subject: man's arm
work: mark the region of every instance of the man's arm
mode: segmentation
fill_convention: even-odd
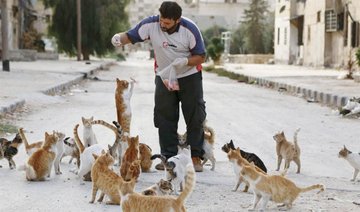
[[[128,36],[125,32],[119,32],[121,33],[117,33],[113,36],[111,41],[114,46],[116,47],[120,47],[125,45],[131,43],[131,42]]]
[[[187,65],[190,66],[196,66],[201,64],[204,63],[206,58],[205,59],[205,55],[194,55],[188,58],[188,62]]]

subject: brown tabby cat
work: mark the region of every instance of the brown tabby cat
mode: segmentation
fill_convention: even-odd
[[[128,137],[128,140],[129,146],[125,152],[124,156],[123,157],[120,169],[120,173],[122,178],[126,181],[131,180],[128,175],[129,170],[134,161],[139,160],[139,136],[135,136],[137,137]],[[138,166],[133,173],[134,174],[136,180],[139,177],[141,170],[140,164],[138,164]]]
[[[31,156],[32,152],[33,153],[42,146],[43,142],[41,141],[30,144],[29,144],[25,135],[24,130],[23,128],[19,128],[19,133],[21,137],[21,138],[24,142],[25,148],[27,155]]]
[[[250,164],[246,159],[242,157],[240,152],[241,152],[240,148],[239,147],[235,150],[230,149],[228,153],[228,157],[229,161],[233,163],[236,176],[237,182],[235,186],[232,191],[237,191],[238,188],[243,181],[244,181],[246,185],[244,190],[243,191],[243,192],[247,192],[249,188],[249,182],[246,181],[240,173],[240,170],[246,165],[250,165]],[[259,168],[260,167],[255,166],[256,170],[264,174],[266,174],[264,171]]]
[[[95,161],[91,168],[92,188],[92,198],[90,203],[94,203],[96,196],[98,190],[101,189],[101,194],[97,202],[102,202],[105,194],[109,197],[110,201],[106,202],[106,204],[111,204],[120,205],[120,196],[118,190],[119,185],[122,183],[122,178],[109,168],[114,164],[114,159],[108,152],[102,151],[102,154],[99,156],[93,154]]]
[[[186,176],[185,185],[182,193],[178,197],[172,196],[148,196],[144,195],[134,192],[135,180],[133,179],[129,182],[124,182],[119,188],[121,199],[122,212],[140,212],[144,211],[148,212],[167,211],[182,212],[186,211],[184,204],[185,200],[192,191],[195,183],[195,172],[194,168],[192,164],[188,164],[186,168],[187,175]]]
[[[10,141],[5,138],[0,138],[0,159],[6,158],[7,159],[9,164],[9,168],[12,169],[16,168],[16,165],[14,160],[13,159],[14,156],[18,153],[18,149],[22,142],[22,140],[19,134],[20,133],[17,133],[12,141]],[[2,167],[1,165],[0,168]]]
[[[294,136],[294,143],[289,142],[286,138],[283,131],[274,135],[273,138],[276,142],[276,151],[278,159],[278,162],[276,171],[279,171],[282,160],[283,158],[285,161],[284,169],[288,169],[290,165],[290,162],[293,161],[297,164],[298,168],[297,169],[297,173],[300,173],[301,164],[300,161],[300,148],[297,143],[297,135],[300,130],[300,128],[295,131]]]
[[[27,164],[25,165],[26,175],[26,179],[29,181],[44,181],[46,176],[50,177],[51,170],[56,154],[56,144],[58,141],[58,137],[57,137],[55,132],[51,135],[49,135],[46,131],[45,133],[45,140],[43,144],[40,149],[36,150],[29,158]]]
[[[277,203],[282,203],[289,209],[291,208],[293,203],[300,193],[308,191],[315,189],[321,189],[318,193],[325,190],[324,185],[318,184],[314,185],[304,188],[300,188],[296,186],[293,182],[286,178],[282,176],[276,175],[266,175],[262,173],[255,169],[257,167],[253,164],[249,165],[251,166],[245,165],[241,171],[241,175],[249,182],[251,186],[254,191],[254,196],[253,211],[262,197],[262,205],[260,210],[265,210],[268,201],[271,200]]]
[[[166,180],[160,179],[160,181],[153,185],[142,191],[141,194],[145,195],[154,196],[161,196],[170,195],[173,191],[173,187],[170,181],[168,180]]]

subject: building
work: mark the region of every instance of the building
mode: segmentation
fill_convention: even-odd
[[[359,33],[360,29],[359,25],[360,15],[360,1],[338,0],[319,0],[315,1],[309,0],[276,0],[275,15],[275,36],[274,45],[275,53],[274,57],[276,63],[295,64],[311,66],[342,67],[346,66],[354,53],[354,48],[359,47]]]

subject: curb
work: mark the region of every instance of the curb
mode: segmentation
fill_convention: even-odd
[[[254,82],[252,83],[261,86],[259,87],[264,87],[274,89],[279,91],[283,90],[285,92],[301,97],[305,99],[309,102],[319,103],[326,106],[331,107],[341,107],[345,105],[350,97],[346,96],[342,96],[334,94],[322,92],[317,90],[313,90],[308,88],[282,83],[264,78],[251,76],[242,74],[241,75],[247,77],[249,83]],[[228,71],[236,74],[240,74],[238,73],[227,70]]]
[[[89,69],[82,72],[81,71],[82,76],[76,77],[76,78],[65,83],[60,84],[45,90],[41,91],[40,92],[46,95],[49,95],[54,96],[56,93],[69,89],[72,85],[80,83],[81,81],[85,79],[89,76],[94,74],[96,71],[109,69],[108,68],[113,65],[114,65],[114,62],[106,62],[97,67],[87,68]],[[7,113],[11,113],[18,109],[24,106],[26,102],[25,99],[20,99],[22,100],[16,101],[7,106],[3,107],[0,108],[0,117],[4,116]]]

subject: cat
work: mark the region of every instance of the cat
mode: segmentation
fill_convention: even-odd
[[[9,164],[9,168],[12,169],[16,168],[16,165],[14,160],[13,159],[14,156],[18,153],[18,149],[21,144],[23,141],[19,133],[17,133],[12,141],[10,141],[4,138],[0,138],[0,144],[1,150],[0,159],[5,158],[7,159]]]
[[[29,144],[25,135],[24,130],[23,128],[19,128],[19,130],[18,130],[22,140],[23,140],[25,147],[26,152],[28,156],[30,156],[38,149],[42,146],[43,142],[41,141],[30,144]]]
[[[243,191],[243,192],[247,192],[249,188],[250,185],[248,181],[246,181],[240,173],[241,168],[246,165],[248,165],[251,163],[241,156],[241,151],[239,147],[238,148],[234,150],[230,149],[227,154],[229,161],[233,163],[234,172],[236,176],[236,183],[232,191],[236,192],[238,188],[242,182],[245,182],[245,187]],[[256,168],[258,171],[263,173],[266,174],[264,171],[256,166]]]
[[[129,86],[129,82],[126,80],[119,80],[117,77],[116,81],[117,87],[116,85],[115,96],[115,100],[117,116],[117,121],[120,125],[121,126],[123,131],[129,134],[130,134],[131,116],[132,116],[130,102],[132,95],[135,81],[133,79],[130,83],[130,89]]]
[[[89,147],[85,148],[80,139],[78,135],[78,130],[79,124],[76,124],[73,131],[75,142],[79,150],[80,154],[80,166],[78,172],[75,172],[79,177],[80,178],[86,181],[91,181],[91,176],[90,171],[91,173],[91,168],[95,160],[92,154],[100,155],[103,149],[104,151],[105,149],[103,146],[99,144],[95,144]]]
[[[154,196],[161,196],[170,195],[173,191],[173,187],[170,181],[166,180],[160,179],[160,181],[142,191],[141,194],[145,195]]]
[[[348,161],[350,165],[354,168],[354,172],[353,177],[351,180],[351,181],[355,181],[356,178],[359,172],[360,168],[360,153],[353,153],[346,148],[344,144],[344,148],[339,151],[338,156],[339,158],[343,158]]]
[[[262,200],[262,205],[260,210],[265,210],[268,201],[271,200],[277,203],[283,203],[287,208],[287,210],[291,208],[293,203],[300,193],[308,191],[315,189],[321,189],[318,193],[325,190],[324,185],[318,184],[314,185],[304,188],[300,188],[296,186],[293,182],[286,178],[282,176],[276,175],[266,175],[256,170],[256,166],[253,164],[243,166],[240,172],[243,177],[249,182],[254,192],[253,210],[254,210],[261,198]]]
[[[79,169],[80,165],[80,153],[78,148],[75,142],[75,139],[73,138],[68,137],[63,140],[64,144],[64,150],[60,160],[61,163],[62,158],[68,156],[70,156],[69,164],[73,162],[72,161],[75,157],[76,161],[76,164]]]
[[[192,164],[188,164],[186,167],[186,177],[184,189],[182,193],[178,197],[172,196],[148,196],[144,195],[134,192],[135,180],[133,179],[129,182],[124,182],[119,188],[121,199],[121,206],[123,212],[139,211],[177,211],[182,212],[186,211],[184,204],[185,201],[192,191],[195,184],[195,179],[196,177],[194,168]]]
[[[150,169],[152,165],[152,161],[151,159],[152,153],[152,149],[147,145],[143,143],[139,143],[139,150],[140,156],[139,158],[141,162],[141,171],[144,172],[150,172]]]
[[[57,141],[58,143],[58,138],[55,132],[53,134],[49,134],[45,131],[45,140],[42,146],[33,153],[29,158],[26,164],[25,163],[26,179],[29,181],[44,181],[46,176],[50,177],[51,170],[57,153],[56,146]]]
[[[133,164],[134,161],[139,160],[139,136],[135,136],[137,137],[128,137],[128,140],[129,146],[125,152],[125,153],[123,157],[120,169],[120,174],[122,178],[126,181],[130,180],[128,173],[131,165],[135,166],[135,164]],[[133,173],[134,176],[137,181],[141,171],[141,167],[139,163],[138,165]]]
[[[93,117],[90,117],[89,119],[82,117],[83,129],[83,139],[85,148],[95,144],[97,144],[97,140],[94,131],[93,131],[91,122],[93,121]]]
[[[108,196],[110,200],[105,204],[109,204],[120,205],[120,197],[118,189],[119,184],[121,184],[122,180],[120,176],[115,173],[110,167],[114,164],[114,159],[109,153],[103,150],[99,156],[93,154],[95,161],[91,168],[92,188],[92,197],[90,203],[94,203],[96,196],[98,190],[101,190],[101,194],[97,202],[102,202],[104,195]]]
[[[215,141],[215,134],[214,130],[210,127],[206,125],[206,121],[205,120],[203,124],[204,132],[204,142],[202,148],[204,151],[202,166],[203,165],[209,160],[211,161],[212,166],[210,170],[213,171],[215,170],[215,166],[216,160],[214,156],[213,148]],[[184,135],[178,134],[179,145],[183,146],[184,145],[186,144],[187,133],[182,134]]]
[[[152,159],[159,158],[161,159],[163,164],[165,168],[165,179],[170,181],[173,185],[174,189],[174,193],[177,194],[177,185],[179,185],[181,191],[182,183],[185,178],[186,170],[186,166],[189,164],[194,164],[192,163],[191,154],[191,148],[189,144],[188,146],[184,148],[180,146],[178,146],[178,154],[168,159],[166,159],[166,157],[162,155],[156,154],[152,156]]]
[[[240,152],[241,156],[249,162],[251,163],[252,162],[258,167],[266,173],[267,173],[267,169],[263,162],[256,154],[247,152],[240,149]],[[227,153],[231,150],[236,150],[235,146],[234,145],[233,140],[230,140],[230,142],[223,145],[222,150],[226,153]]]
[[[300,157],[300,147],[298,146],[297,139],[297,135],[300,130],[300,128],[299,128],[295,131],[294,136],[294,143],[289,142],[286,138],[283,131],[278,133],[273,136],[273,138],[276,142],[276,152],[278,159],[277,167],[276,171],[279,171],[282,160],[283,158],[285,161],[284,169],[288,169],[290,165],[290,162],[293,161],[297,164],[297,172],[295,173],[300,173],[301,166]]]

